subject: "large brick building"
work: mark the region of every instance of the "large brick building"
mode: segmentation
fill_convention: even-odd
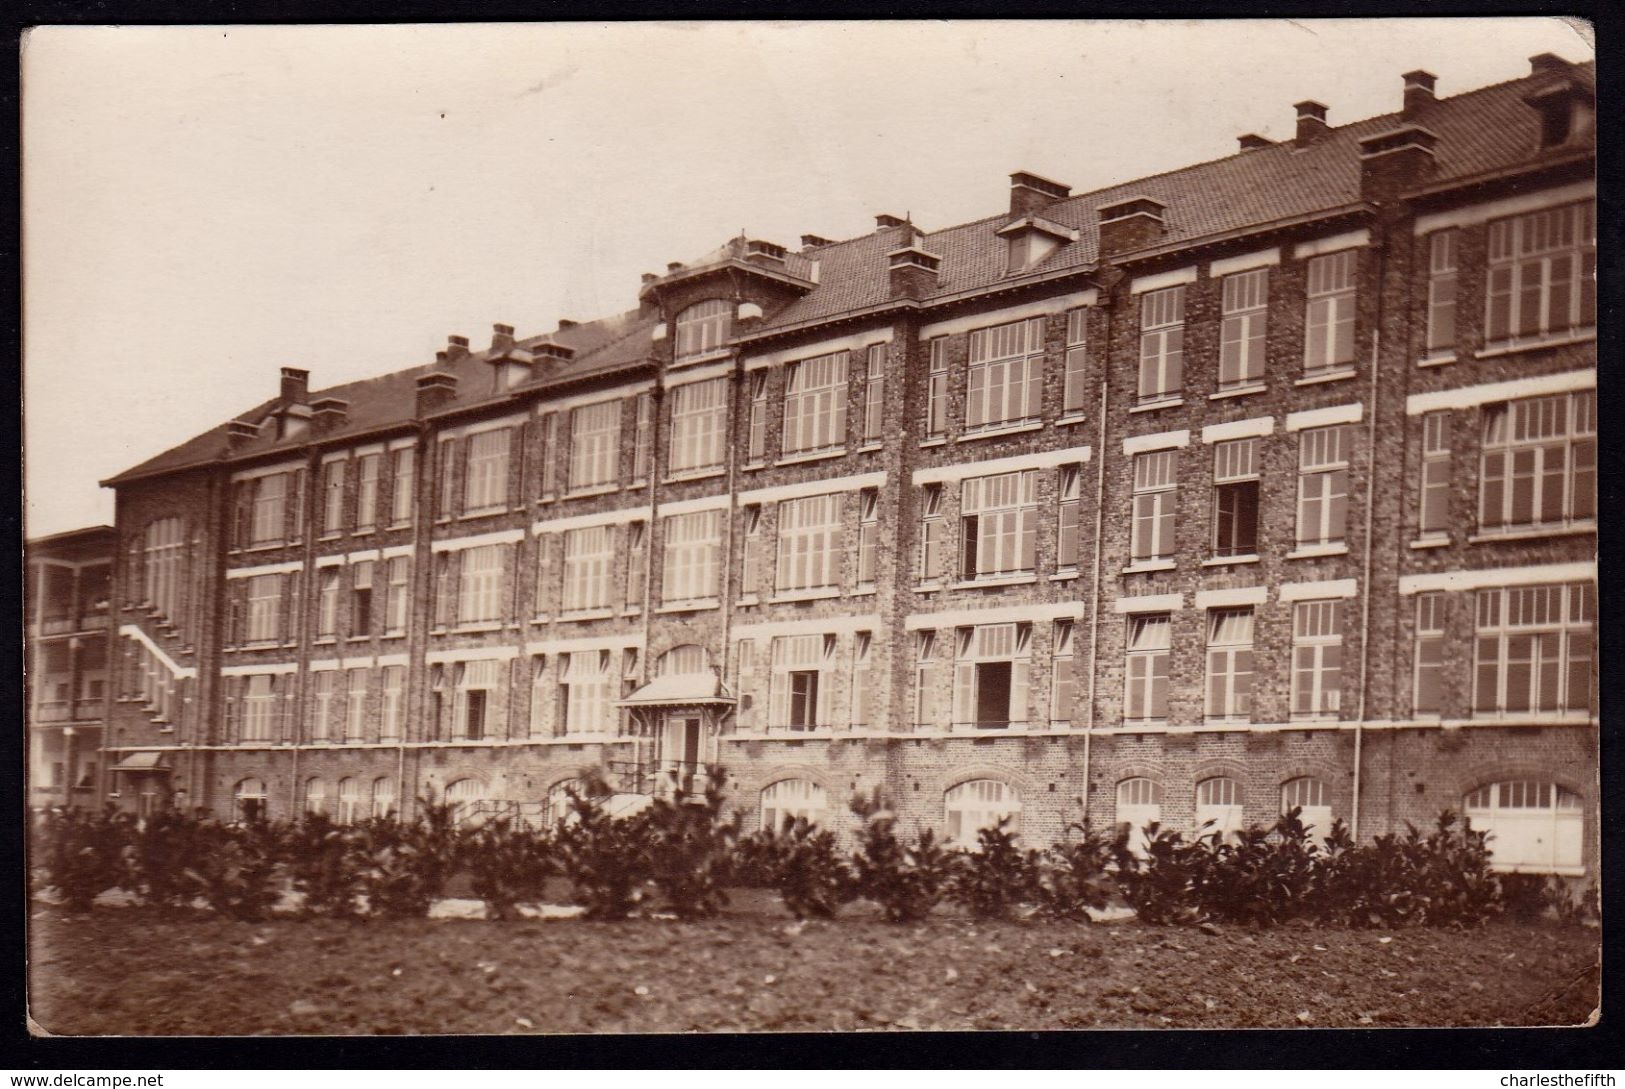
[[[425,794],[545,820],[569,783],[596,769],[627,795],[696,788],[714,761],[750,822],[799,811],[848,828],[847,797],[881,786],[906,819],[961,839],[1005,813],[1035,842],[1080,821],[1266,823],[1295,803],[1321,828],[1341,817],[1367,838],[1454,807],[1495,830],[1501,865],[1579,874],[1596,855],[1594,87],[1592,68],[1541,54],[1527,78],[1439,100],[1428,72],[1405,75],[1401,111],[1334,128],[1323,104],[1300,102],[1294,140],[1242,137],[1235,156],[1081,195],[1032,173],[1013,173],[1006,211],[939,231],[882,214],[873,233],[839,242],[803,235],[799,250],[745,237],[644,280],[630,311],[525,337],[500,324],[482,351],[455,335],[433,363],[318,392],[292,367],[262,405],[107,482],[118,491],[117,649],[107,757],[120,799],[180,798],[224,813],[407,810]]]

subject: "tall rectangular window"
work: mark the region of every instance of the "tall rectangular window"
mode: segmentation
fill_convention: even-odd
[[[467,445],[467,464],[465,476],[463,511],[470,514],[501,509],[506,504],[510,435],[510,428],[500,428],[475,434],[469,438]]]
[[[833,664],[835,641],[834,635],[811,634],[774,638],[772,645],[772,667],[769,696],[769,728],[803,731],[829,725],[831,721],[828,711],[829,685],[823,682],[825,671]]]
[[[508,545],[492,544],[462,550],[459,584],[457,618],[459,623],[488,622],[502,620],[503,612],[505,562]]]
[[[763,589],[762,581],[761,534],[762,512],[760,504],[748,504],[742,508],[741,572],[740,589],[742,594],[757,594]]]
[[[455,512],[456,500],[456,485],[455,460],[456,440],[449,438],[442,438],[437,445],[437,503],[436,518],[442,521],[449,520]]]
[[[598,487],[616,482],[618,478],[619,434],[621,402],[617,399],[596,404],[577,407],[571,411],[571,449],[569,487],[572,491]]]
[[[764,368],[749,373],[750,402],[749,407],[749,424],[747,456],[751,462],[760,462],[765,458],[767,427],[768,400],[767,391],[769,371]]]
[[[272,724],[275,716],[276,696],[273,676],[269,674],[257,674],[248,677],[244,699],[244,717],[243,740],[249,742],[264,742],[272,739]]]
[[[651,471],[653,448],[653,395],[646,392],[635,397],[635,426],[631,484],[636,485],[647,483]]]
[[[851,710],[851,726],[860,727],[871,725],[873,712],[871,705],[873,698],[873,637],[871,632],[859,631],[854,636],[852,688],[850,700]]]
[[[848,352],[842,351],[792,363],[787,366],[782,452],[786,454],[832,449],[844,445],[846,437],[846,410],[848,395]]]
[[[1076,678],[1074,670],[1074,622],[1069,619],[1055,621],[1052,634],[1052,668],[1050,722],[1052,726],[1070,726],[1076,703]]]
[[[382,454],[368,454],[357,459],[357,508],[355,526],[358,531],[369,530],[376,526],[377,519],[380,477],[382,464]]]
[[[913,721],[916,727],[928,726],[931,706],[932,676],[935,657],[935,631],[923,630],[915,632],[915,675]]]
[[[672,390],[672,436],[668,470],[674,475],[702,472],[718,468],[723,464],[729,379],[724,377],[681,385]]]
[[[379,740],[385,742],[402,740],[405,720],[404,710],[405,704],[406,670],[405,666],[385,666],[382,671],[382,696]]]
[[[562,611],[566,613],[609,608],[611,604],[611,574],[614,557],[614,534],[611,526],[591,526],[568,531],[564,535],[563,586]]]
[[[142,553],[142,571],[145,600],[160,616],[175,620],[180,618],[185,555],[184,522],[178,517],[155,519],[146,527]]]
[[[1063,387],[1062,415],[1068,417],[1080,415],[1085,411],[1087,364],[1087,324],[1089,312],[1088,308],[1076,308],[1067,313],[1067,341]]]
[[[393,451],[391,503],[391,524],[402,525],[411,521],[414,504],[415,470],[415,448],[407,447]]]
[[[1141,403],[1150,403],[1175,397],[1182,391],[1185,286],[1177,286],[1147,293],[1140,296],[1141,330],[1138,388],[1138,398]]]
[[[1425,348],[1428,355],[1449,355],[1456,345],[1456,311],[1457,303],[1459,230],[1445,229],[1429,235],[1429,268]]]
[[[969,340],[965,424],[967,432],[1040,419],[1041,407],[1044,318],[1033,318],[970,332]]]
[[[1305,373],[1311,375],[1337,370],[1352,364],[1354,360],[1355,278],[1358,250],[1350,249],[1312,258],[1308,264],[1308,292],[1305,339]]]
[[[1222,281],[1222,315],[1218,388],[1227,389],[1250,386],[1263,378],[1268,294],[1268,268],[1261,268],[1224,277]]]
[[[282,576],[273,574],[254,576],[248,579],[248,598],[247,641],[251,643],[275,641],[281,637],[280,624],[282,600]]]
[[[374,560],[356,562],[350,566],[351,584],[351,601],[349,635],[353,638],[370,636],[372,629]]]
[[[1420,529],[1423,534],[1440,534],[1449,531],[1449,494],[1451,482],[1450,417],[1448,412],[1441,411],[1426,414],[1423,418],[1423,440],[1420,491]]]
[[[878,489],[869,488],[859,491],[859,536],[857,562],[857,583],[860,588],[872,588],[876,581],[879,522],[878,515]]]
[[[1037,470],[1027,470],[966,480],[962,486],[961,576],[966,579],[988,578],[1033,571],[1035,566],[1037,515]]]
[[[648,563],[648,527],[646,522],[638,521],[628,524],[627,541],[627,578],[625,604],[627,608],[641,609],[646,591]]]
[[[1243,439],[1217,443],[1214,448],[1214,556],[1221,557],[1256,555],[1258,550],[1259,480],[1258,439]]]
[[[876,344],[868,347],[864,397],[863,440],[867,443],[880,441],[883,433],[884,411],[884,395],[886,344]]]
[[[318,614],[317,635],[330,638],[336,635],[338,623],[340,570],[339,566],[327,566],[318,570]]]
[[[665,545],[663,560],[662,600],[667,604],[694,603],[713,600],[718,596],[718,565],[722,512],[714,510],[671,516],[664,519]]]
[[[1595,518],[1597,473],[1596,391],[1588,390],[1485,406],[1480,481],[1480,530],[1491,533],[1567,524]]]
[[[263,544],[283,540],[285,532],[285,506],[288,480],[293,474],[277,473],[247,481],[246,485],[252,492],[252,524],[250,542],[254,544]]]
[[[1300,455],[1297,539],[1299,545],[1342,543],[1346,531],[1349,476],[1348,461],[1353,429],[1346,424],[1303,431],[1300,435]]]
[[[341,532],[344,527],[345,480],[347,463],[343,460],[334,460],[323,464],[323,532],[330,535]]]
[[[936,581],[943,575],[943,546],[944,524],[942,509],[943,487],[938,483],[924,485],[921,495],[920,551],[919,556],[920,567],[919,576],[922,582]]]
[[[310,736],[311,740],[326,741],[330,738],[334,711],[334,703],[338,675],[336,670],[319,670],[314,673],[314,700]]]
[[[461,740],[478,741],[486,739],[490,732],[489,725],[490,712],[495,701],[494,693],[501,685],[502,662],[494,660],[459,662],[456,667],[456,681],[453,694],[453,716],[458,735]]]
[[[561,720],[559,732],[563,734],[614,733],[617,714],[612,704],[615,697],[615,678],[611,650],[588,650],[568,653],[561,685]]]
[[[558,430],[559,413],[546,413],[540,417],[542,436],[540,444],[541,458],[540,489],[540,499],[549,500],[553,498],[558,488],[558,467],[559,453]]]
[[[1439,714],[1443,705],[1443,680],[1445,649],[1445,622],[1446,594],[1435,591],[1418,594],[1416,602],[1416,626],[1414,660],[1413,710],[1417,714]]]
[[[402,634],[406,630],[410,597],[410,556],[396,556],[387,561],[388,582],[385,613],[385,632],[390,635]]]
[[[1478,590],[1473,714],[1482,716],[1563,711],[1597,711],[1597,684],[1593,651],[1597,588],[1592,583],[1574,583]]]
[[[1490,222],[1488,233],[1488,261],[1486,320],[1486,342],[1494,346],[1555,337],[1596,325],[1596,242],[1594,201],[1587,201]]]
[[[1031,647],[1031,624],[1011,623],[958,628],[954,684],[954,725],[980,729],[1000,729],[1027,724]]]
[[[1208,611],[1206,718],[1213,721],[1249,721],[1252,713],[1251,691],[1254,672],[1254,614],[1251,608],[1213,609]]]
[[[1300,601],[1294,606],[1292,685],[1292,713],[1294,718],[1336,718],[1340,707],[1343,644],[1344,602],[1340,600]]]
[[[365,708],[369,670],[364,668],[346,670],[345,709],[345,740],[356,743],[365,739]]]
[[[1081,547],[1081,488],[1082,466],[1078,464],[1060,466],[1058,471],[1057,488],[1058,513],[1056,567],[1058,573],[1075,572],[1078,566]]]
[[[927,412],[926,429],[928,438],[940,437],[946,434],[948,390],[947,384],[948,372],[947,349],[948,341],[947,337],[936,337],[929,342],[929,366],[927,386]]]
[[[1176,450],[1163,450],[1135,454],[1133,462],[1133,520],[1131,532],[1132,559],[1137,562],[1171,558],[1174,554],[1175,513],[1177,504],[1177,480],[1178,454]]]
[[[1142,615],[1129,617],[1127,627],[1127,689],[1125,699],[1124,718],[1128,721],[1164,720],[1168,717],[1169,660],[1171,644],[1171,628],[1169,615]]]
[[[837,493],[782,501],[778,509],[778,543],[776,589],[780,591],[832,587],[837,585],[837,556],[839,551],[843,494]]]

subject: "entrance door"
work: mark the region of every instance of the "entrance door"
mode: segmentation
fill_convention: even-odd
[[[701,721],[699,717],[673,716],[667,723],[663,749],[663,764],[669,780],[682,794],[697,790],[696,780],[701,772]]]

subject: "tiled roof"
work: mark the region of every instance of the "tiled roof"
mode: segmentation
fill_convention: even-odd
[[[1558,77],[1545,73],[1431,102],[1413,119],[1392,113],[1334,128],[1306,148],[1285,142],[1062,200],[1041,209],[1044,218],[1079,231],[1078,241],[1062,244],[1024,276],[1090,268],[1098,260],[1098,210],[1132,197],[1149,196],[1165,205],[1166,232],[1156,245],[1178,244],[1344,208],[1360,202],[1359,140],[1404,124],[1418,124],[1437,134],[1435,184],[1468,179],[1532,161],[1538,146],[1539,116],[1523,99],[1531,90]],[[785,273],[817,285],[764,322],[763,332],[815,322],[890,302],[887,254],[915,238],[910,224],[785,255]],[[656,316],[633,311],[610,318],[573,325],[518,342],[524,348],[546,339],[577,349],[572,360],[535,383],[537,388],[628,367],[649,358]],[[937,288],[924,302],[996,286],[1007,279],[1005,242],[995,232],[1011,218],[1002,214],[921,235],[918,245],[941,258]],[[310,393],[312,400],[330,396],[350,402],[347,423],[322,436],[322,441],[369,433],[414,418],[416,378],[434,367],[430,364]],[[111,479],[109,484],[213,462],[227,453],[227,426],[223,424]],[[486,352],[475,352],[451,365],[459,379],[457,409],[503,400],[507,394],[494,390]],[[304,439],[278,440],[269,426],[259,436],[231,451],[237,460],[304,445]],[[739,236],[687,265],[684,272],[742,258],[746,240]],[[240,421],[262,421],[277,405],[272,398],[235,418]],[[1592,64],[1571,66],[1573,77],[1590,88],[1595,83]]]

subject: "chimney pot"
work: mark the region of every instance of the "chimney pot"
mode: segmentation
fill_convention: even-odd
[[[514,326],[496,323],[493,327],[491,347],[491,352],[501,352],[513,346],[514,340]]]
[[[1414,117],[1435,100],[1436,77],[1431,73],[1424,70],[1414,70],[1403,75],[1403,105],[1402,116],[1409,119]]]
[[[305,402],[308,396],[309,370],[290,367],[282,367],[281,372],[280,400],[284,405]]]
[[[1330,131],[1327,122],[1327,107],[1318,101],[1306,100],[1295,104],[1297,119],[1295,143],[1301,147],[1314,143]]]
[[[448,344],[445,354],[448,360],[454,361],[469,354],[469,341],[466,336],[458,335],[449,335]]]

